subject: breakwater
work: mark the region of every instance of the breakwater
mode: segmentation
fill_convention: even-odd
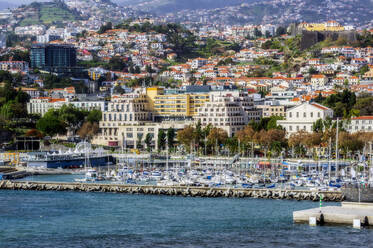
[[[132,185],[110,184],[79,183],[33,182],[25,182],[4,180],[0,182],[0,190],[23,190],[46,191],[69,191],[92,192],[106,192],[132,194],[166,195],[171,196],[200,197],[225,197],[240,198],[249,197],[253,198],[274,199],[301,200],[319,201],[321,194],[323,197],[323,201],[339,202],[344,200],[344,196],[341,192],[327,191],[290,190],[276,189],[253,189],[231,188],[213,188],[201,187],[179,186],[166,186]]]

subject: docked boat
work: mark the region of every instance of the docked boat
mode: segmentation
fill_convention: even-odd
[[[90,165],[93,167],[106,166],[114,163],[114,160],[112,156],[106,153],[103,149],[99,149],[93,150],[89,143],[81,143],[77,144],[75,150],[69,150],[65,152],[61,151],[47,152],[38,152],[28,153],[24,160],[27,164],[27,167],[40,168],[46,169],[53,168],[51,169],[61,168],[65,169],[82,168],[85,162],[85,154],[88,153],[90,154]]]
[[[75,181],[80,182],[90,182],[99,181],[99,177],[96,170],[94,169],[88,169],[85,174],[85,177],[80,179],[75,179]]]

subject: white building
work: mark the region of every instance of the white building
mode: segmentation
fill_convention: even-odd
[[[254,97],[250,96],[246,93],[237,91],[228,92],[227,90],[222,92],[214,92],[210,93],[210,101],[205,103],[203,106],[198,109],[198,113],[196,117],[196,122],[200,122],[204,127],[210,124],[216,127],[225,130],[231,138],[237,131],[241,130],[252,120],[259,121],[261,117],[261,110],[256,109],[254,106]]]
[[[125,132],[120,132],[119,129],[120,126],[135,125],[149,121],[152,121],[152,113],[147,110],[148,106],[145,94],[137,93],[128,94],[117,96],[113,96],[111,100],[108,105],[108,110],[102,113],[102,120],[99,124],[99,132],[94,138],[92,142],[94,144],[102,145],[107,146],[123,146],[123,140],[122,136],[126,136]]]
[[[324,120],[328,117],[333,119],[333,110],[331,109],[316,103],[306,102],[302,104],[289,109],[286,112],[286,120],[281,120],[277,121],[277,124],[282,126],[287,131],[287,135],[290,135],[299,131],[302,130],[309,132],[313,132],[313,125],[316,121],[320,119]]]
[[[347,131],[351,132],[349,133],[362,132],[372,132],[373,130],[373,116],[361,116],[359,117],[351,118],[351,120],[349,124],[347,124]]]
[[[107,102],[103,101],[71,101],[67,98],[55,99],[56,98],[46,97],[39,97],[37,98],[31,99],[27,104],[27,110],[29,114],[38,114],[42,116],[51,109],[58,109],[62,107],[64,105],[73,105],[73,106],[81,109],[90,110],[97,109],[102,111],[103,112],[106,110],[107,106]]]

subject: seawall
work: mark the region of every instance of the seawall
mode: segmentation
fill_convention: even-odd
[[[323,201],[340,202],[344,200],[344,196],[341,192],[327,191],[290,190],[276,189],[251,189],[229,188],[214,188],[200,187],[178,186],[156,186],[134,185],[108,184],[80,183],[40,182],[25,182],[4,180],[0,182],[0,190],[23,190],[46,191],[66,191],[89,192],[106,192],[132,194],[164,195],[173,196],[198,197],[225,197],[240,198],[249,197],[253,198],[274,199],[301,200],[319,201],[321,194],[323,197]]]

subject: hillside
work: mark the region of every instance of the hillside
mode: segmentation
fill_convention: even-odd
[[[373,1],[369,0],[268,0],[191,0],[187,1],[179,0],[117,0],[117,2],[136,9],[140,9],[158,14],[175,14],[169,16],[170,21],[198,21],[202,18],[210,22],[225,24],[243,24],[247,23],[258,24],[267,23],[280,24],[305,21],[308,22],[317,22],[331,20],[335,20],[343,24],[350,24],[358,26],[365,26],[369,24],[373,24]]]
[[[227,6],[231,6],[239,4],[246,2],[251,2],[255,0],[228,0],[230,1],[222,0],[190,0],[186,1],[182,0],[113,0],[123,6],[127,6],[139,10],[145,11],[156,14],[161,14],[159,15],[170,13],[174,13],[179,11],[188,10],[211,9],[218,8],[222,8]]]
[[[61,1],[56,1],[54,2],[34,2],[29,5],[23,5],[13,11],[14,15],[17,16],[18,20],[20,26],[24,26],[36,24],[55,25],[61,24],[65,21],[73,21],[77,20],[81,18],[79,13],[68,8],[66,4]]]

